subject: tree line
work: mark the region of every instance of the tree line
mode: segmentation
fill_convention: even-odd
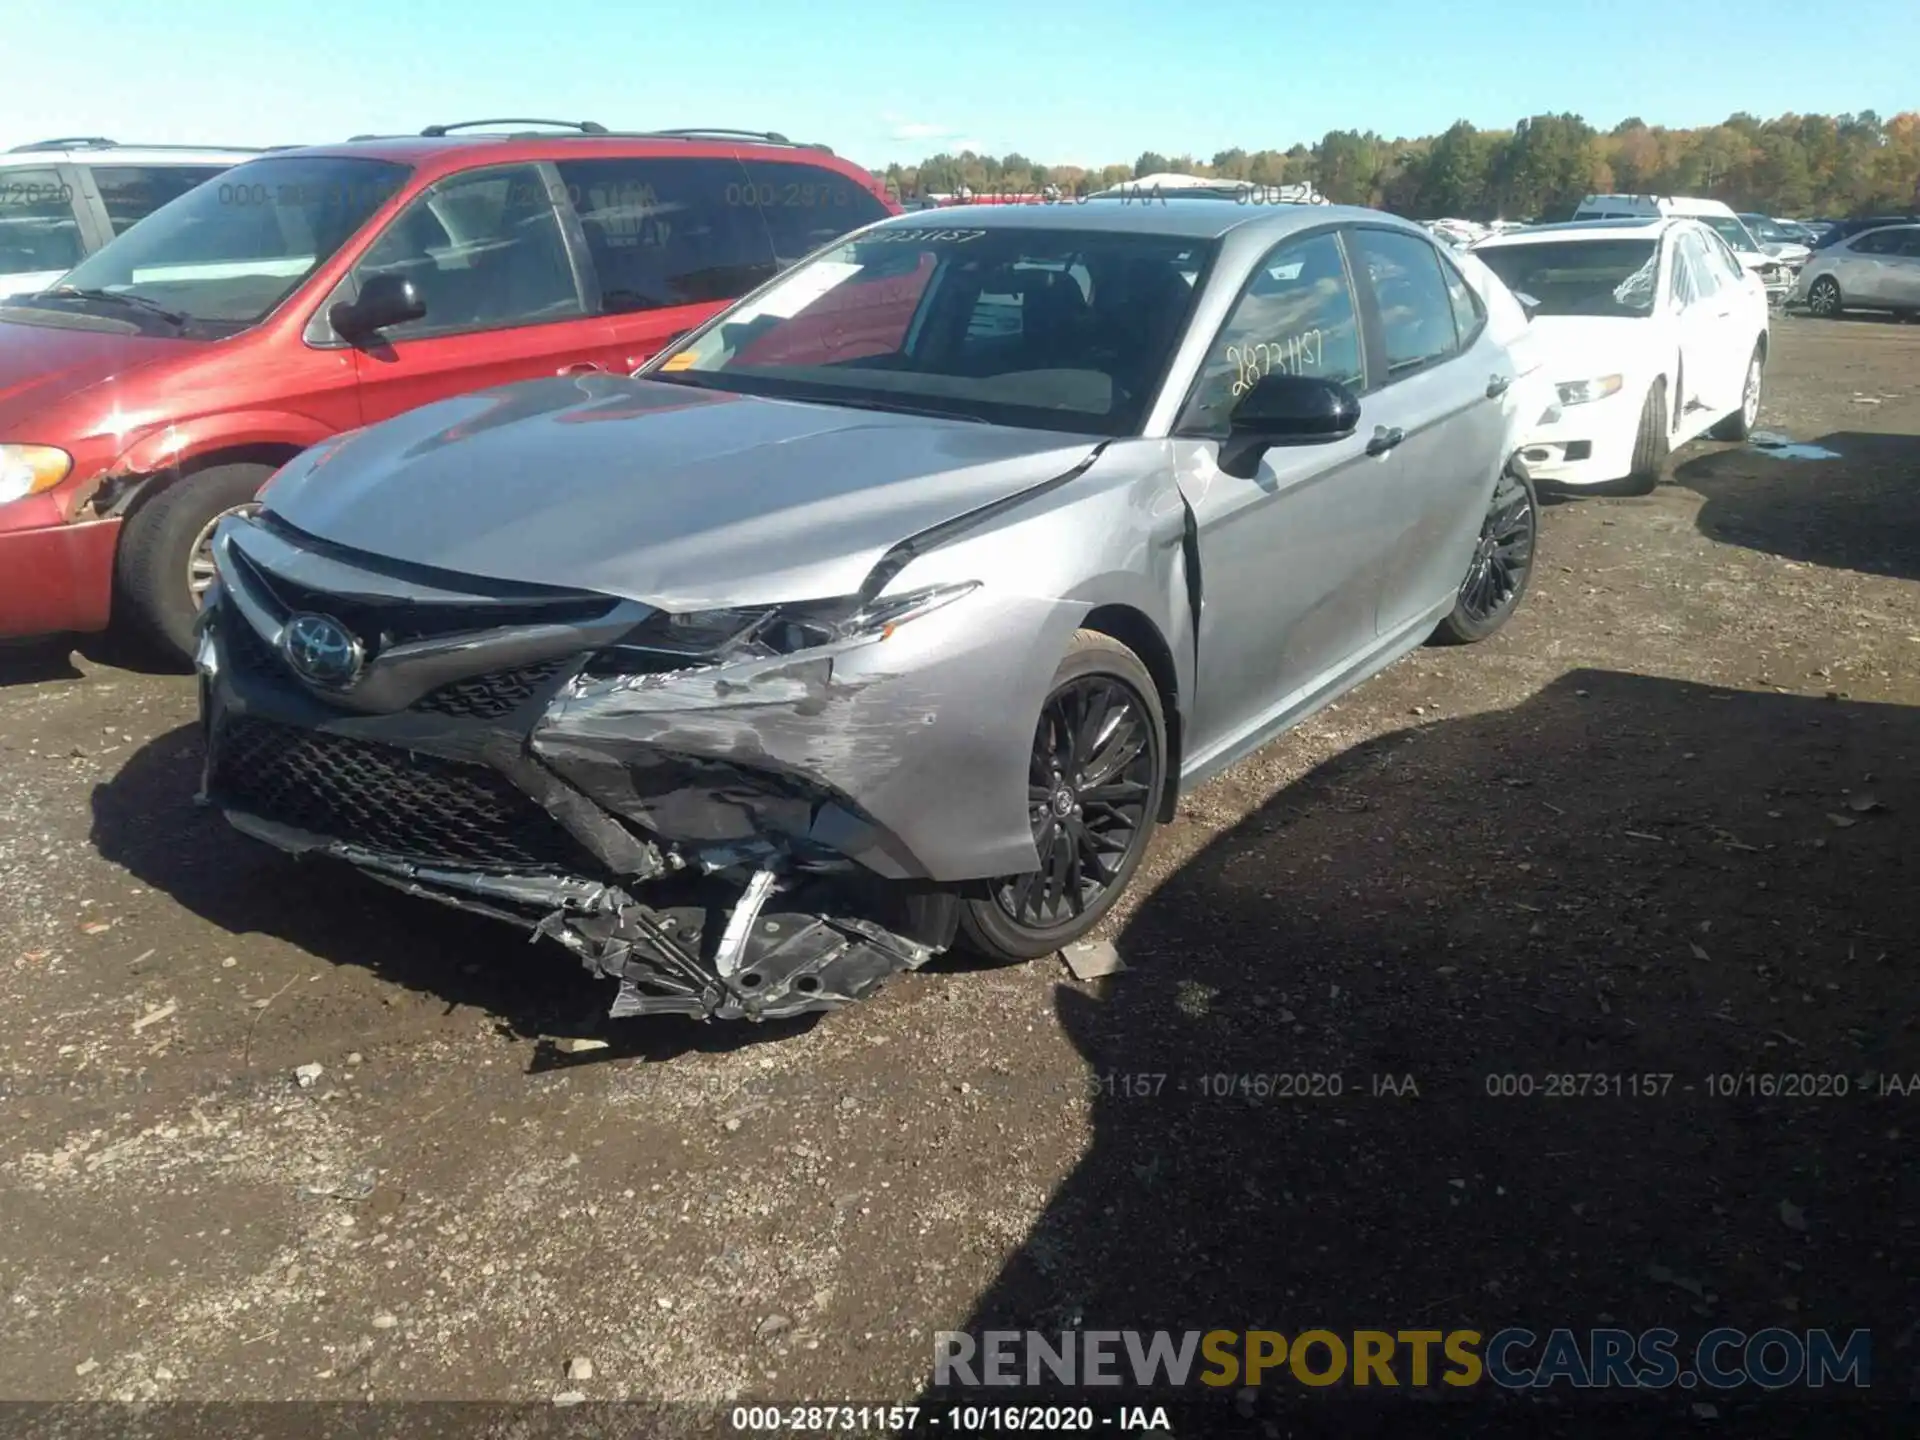
[[[1158,172],[1173,171],[1274,185],[1309,182],[1332,201],[1380,208],[1416,218],[1563,220],[1587,193],[1623,192],[1684,195],[1722,199],[1738,210],[1797,217],[1920,211],[1920,110],[1883,119],[1870,110],[1836,116],[1787,114],[1763,121],[1743,111],[1714,126],[1689,129],[1648,125],[1635,116],[1602,133],[1572,113],[1532,115],[1508,130],[1481,130],[1462,119],[1437,136],[1387,139],[1372,131],[1332,130],[1311,146],[1300,142],[1284,150],[1223,149],[1208,160],[1148,151],[1131,163],[1094,168],[1043,165],[1023,155],[938,154],[913,165],[892,164],[874,174],[901,198],[969,189],[977,194],[1057,190],[1083,194]]]

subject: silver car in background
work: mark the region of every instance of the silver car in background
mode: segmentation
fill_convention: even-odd
[[[619,986],[612,1012],[765,1018],[843,1005],[956,942],[1000,960],[1038,956],[1088,932],[1117,898],[1179,796],[1426,640],[1482,639],[1513,613],[1531,573],[1537,504],[1511,454],[1539,403],[1514,356],[1528,329],[1518,303],[1482,265],[1452,259],[1419,227],[1364,209],[1117,200],[900,215],[831,246],[737,304],[635,375],[552,378],[447,400],[315,446],[278,473],[257,516],[223,521],[198,649],[207,752],[202,794],[243,831],[290,852],[334,857],[406,890],[523,925]]]
[[[1897,224],[1862,231],[1817,249],[1798,277],[1793,297],[1817,316],[1836,317],[1850,309],[1886,310],[1903,315],[1920,314],[1920,224]]]

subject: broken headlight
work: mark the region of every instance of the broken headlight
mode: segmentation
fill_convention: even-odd
[[[856,596],[775,606],[730,608],[654,615],[590,662],[589,672],[612,673],[642,669],[679,668],[776,657],[855,640],[884,640],[902,625],[941,608],[978,588],[979,582],[969,581],[867,600]]]

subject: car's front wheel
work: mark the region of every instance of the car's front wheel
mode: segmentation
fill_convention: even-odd
[[[1537,540],[1538,504],[1534,483],[1527,475],[1504,471],[1496,485],[1466,575],[1458,591],[1454,610],[1442,620],[1430,639],[1437,644],[1467,644],[1486,639],[1503,626],[1519,604],[1530,582]]]
[[[1836,280],[1829,276],[1819,276],[1813,282],[1807,295],[1807,308],[1813,315],[1825,318],[1835,318],[1841,314],[1843,307],[1842,295]]]
[[[1055,674],[1037,723],[1028,762],[1029,809],[1039,868],[988,882],[962,903],[959,931],[968,948],[991,959],[1010,961],[1037,958],[1085,936],[1115,903],[1135,872],[1154,828],[1167,768],[1166,723],[1157,688],[1143,663],[1129,648],[1100,632],[1077,630]]]

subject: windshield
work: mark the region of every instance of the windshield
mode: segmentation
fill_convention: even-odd
[[[1516,295],[1537,308],[1536,315],[1644,317],[1653,313],[1659,247],[1653,239],[1611,239],[1481,246],[1473,251]]]
[[[1735,216],[1707,215],[1696,217],[1715,230],[1734,251],[1752,253],[1759,250],[1759,246],[1744,224]]]
[[[1212,242],[1147,234],[1090,231],[893,226],[868,232],[788,272],[776,285],[718,317],[686,347],[646,368],[647,377],[765,395],[884,409],[904,409],[1010,425],[1112,435],[1136,433],[1170,363],[1215,247]]]
[[[1783,227],[1763,216],[1742,216],[1741,218],[1751,235],[1764,244],[1781,243],[1794,243],[1795,237]]]
[[[266,316],[320,265],[327,261],[407,178],[408,167],[370,159],[289,156],[251,161],[176,198],[77,265],[53,290],[97,291],[160,307],[189,325],[221,334],[238,332]],[[67,304],[109,307],[111,301],[68,296]]]

